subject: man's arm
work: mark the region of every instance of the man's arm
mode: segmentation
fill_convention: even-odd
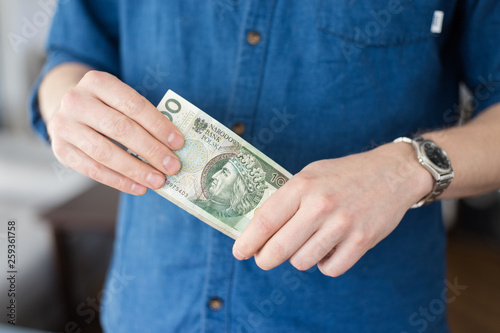
[[[447,199],[458,198],[475,195],[495,190],[500,188],[500,104],[496,104],[484,111],[465,125],[460,127],[455,127],[440,131],[424,134],[423,136],[434,141],[446,151],[450,158],[454,170],[455,176],[450,186],[441,196],[442,199]]]
[[[354,265],[362,256],[395,229],[408,209],[431,190],[434,180],[428,171],[418,163],[413,147],[405,143],[388,143],[370,151],[341,158],[314,162],[305,167],[263,204],[242,234],[235,242],[233,253],[236,258],[241,260],[255,256],[256,263],[263,269],[271,269],[287,260],[299,270],[306,270],[317,264],[319,269],[325,274],[333,277],[341,275]],[[466,125],[422,135],[434,141],[447,152],[451,160],[455,175],[451,185],[443,194],[441,198],[455,198],[473,195],[500,188],[500,103],[486,110]]]
[[[172,151],[181,148],[183,144],[183,136],[175,126],[157,111],[155,107],[141,95],[112,75],[103,72],[93,71],[85,65],[68,63],[56,67],[49,72],[43,80],[38,94],[42,117],[46,123],[54,154],[62,164],[107,185],[127,193],[139,195],[144,194],[148,188],[158,189],[165,183],[165,174],[174,175],[180,168],[180,162]],[[131,156],[108,139],[121,143],[149,161],[151,165],[142,162]]]

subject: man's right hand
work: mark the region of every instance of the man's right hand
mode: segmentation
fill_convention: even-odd
[[[46,112],[44,116],[55,156],[64,165],[102,183],[127,193],[138,195],[146,194],[147,188],[158,189],[164,185],[165,175],[174,175],[180,170],[180,163],[173,151],[181,148],[185,142],[179,130],[146,99],[130,87],[111,74],[97,71],[88,71],[74,88],[65,91],[60,99],[60,103],[48,117]],[[147,160],[151,165],[142,162],[130,155],[114,143],[110,139],[120,143]]]

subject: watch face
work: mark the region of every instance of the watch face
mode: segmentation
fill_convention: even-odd
[[[449,169],[451,166],[448,157],[447,157],[442,149],[432,142],[425,142],[423,145],[423,149],[425,154],[427,157],[433,164],[442,169]]]

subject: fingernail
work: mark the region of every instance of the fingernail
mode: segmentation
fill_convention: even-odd
[[[132,187],[131,191],[136,194],[140,195],[144,194],[147,190],[148,189],[144,186],[140,184],[134,183],[132,186]]]
[[[172,175],[176,174],[179,170],[180,170],[181,166],[180,162],[176,159],[170,156],[168,156],[164,159],[163,164],[167,172],[167,174]]]
[[[159,174],[155,173],[151,172],[153,173],[149,173],[146,180],[153,188],[158,188],[162,187],[165,182],[165,177]]]
[[[171,133],[168,138],[167,140],[170,146],[175,150],[181,149],[184,143],[184,139],[181,136],[176,133]]]
[[[247,257],[246,257],[239,252],[238,250],[234,249],[233,250],[233,254],[236,259],[241,260],[245,260],[249,258]]]

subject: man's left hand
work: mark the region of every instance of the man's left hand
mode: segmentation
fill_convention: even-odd
[[[236,258],[242,260],[254,256],[258,266],[265,270],[272,269],[287,260],[299,270],[306,270],[317,264],[323,274],[334,277],[341,275],[349,269],[369,250],[394,230],[408,209],[430,191],[433,180],[429,172],[418,163],[413,147],[405,143],[390,143],[370,151],[336,159],[322,160],[310,164],[290,179],[287,183],[264,202],[242,234],[236,241],[233,248],[233,253]]]

